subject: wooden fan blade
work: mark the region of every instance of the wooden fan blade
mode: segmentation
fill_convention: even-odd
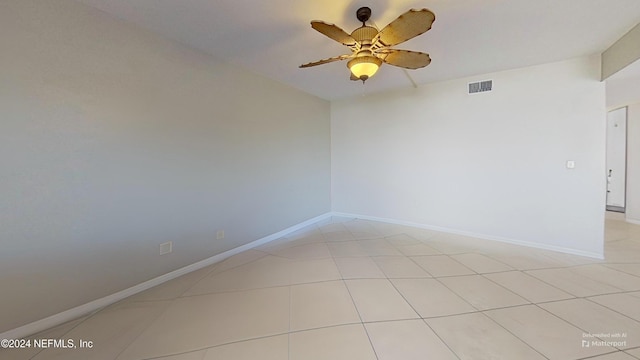
[[[352,57],[352,54],[348,55],[342,55],[335,57],[330,58],[304,64],[299,66],[301,68],[305,68],[324,64],[342,60]]]
[[[399,67],[410,69],[416,69],[424,67],[430,64],[431,60],[429,55],[425,53],[405,50],[385,49],[376,53],[380,59],[382,59],[385,63]]]
[[[339,27],[333,24],[326,23],[322,21],[312,21],[311,24],[312,28],[323,34],[328,37],[344,45],[349,46],[355,46],[357,43],[354,38]]]
[[[430,10],[426,9],[417,10],[411,9],[397,18],[381,30],[377,36],[372,40],[372,44],[377,45],[380,47],[385,47],[399,44],[428,31],[435,20],[435,16]]]

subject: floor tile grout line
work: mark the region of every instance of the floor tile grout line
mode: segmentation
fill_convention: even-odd
[[[363,325],[368,323],[370,322],[356,321],[351,321],[353,322],[348,322],[336,324],[326,325],[308,328],[293,330],[290,331],[289,334],[294,334],[313,331],[327,329],[338,327],[342,327],[352,325]]]
[[[475,274],[445,275],[447,276],[434,276],[428,273],[428,271],[421,267],[426,272],[432,276],[428,277],[394,277],[388,278],[385,273],[385,278],[392,279],[434,279],[458,277],[483,276],[487,274],[497,274],[517,271],[533,277],[538,280],[556,289],[567,293],[576,298],[623,293],[640,292],[640,288],[637,290],[627,290],[616,288],[620,291],[592,294],[594,295],[581,296],[573,294],[561,289],[554,285],[549,283],[544,280],[520,270],[493,273]],[[299,285],[319,283],[341,280],[372,279],[380,279],[382,278],[370,277],[362,277],[346,278],[342,277],[339,279],[332,279],[306,282],[268,286],[242,289],[235,289],[204,293],[200,294],[181,295],[175,298],[186,298],[209,295],[247,291],[274,288]],[[118,304],[122,302],[131,300],[131,302],[161,302],[175,299],[134,300],[128,298],[110,306]],[[615,286],[600,282],[601,283],[615,288]],[[367,256],[354,257],[357,258],[364,258]],[[380,271],[384,274],[383,270]],[[323,259],[328,260],[329,258]],[[498,285],[505,287],[499,284]]]
[[[363,323],[363,320],[359,310],[356,305],[355,300],[354,300],[345,278],[337,264],[334,257],[333,259],[332,257],[334,264],[338,270],[341,276],[341,280],[345,288],[346,288],[350,298],[352,302],[352,304],[357,313],[361,323]]]
[[[606,266],[609,265],[640,265],[640,262],[638,261],[635,261],[631,262],[606,262],[601,264],[604,265]],[[633,275],[632,273],[631,275]]]
[[[424,320],[439,319],[456,316],[463,315],[482,313],[483,312],[482,310],[478,310],[474,308],[475,309],[471,311],[457,312],[444,315],[440,315],[432,316],[420,317]],[[515,306],[506,307],[502,308],[490,309],[488,310],[493,310],[508,309],[508,308],[521,306],[523,305],[519,305]]]
[[[356,322],[351,322],[347,323],[323,326],[305,329],[295,330],[285,332],[253,337],[235,341],[230,341],[214,345],[202,347],[181,352],[163,355],[159,356],[161,357],[165,357],[189,353],[206,350],[229,345],[238,344],[249,341],[253,341],[267,339],[275,337],[294,334],[318,330],[328,329],[353,325],[365,325],[371,322],[367,322],[360,321]],[[148,359],[155,359],[159,357],[150,358]],[[397,320],[398,321],[402,321],[407,319]]]
[[[324,239],[309,242],[306,240],[309,237],[297,238],[295,239],[284,237],[278,239],[271,242],[268,242],[255,248],[258,251],[267,252],[280,250],[290,248],[294,248],[303,246],[308,245],[319,244],[324,243]],[[301,241],[306,241],[307,241],[296,244],[294,243]],[[284,246],[286,245],[293,245],[291,246]],[[280,239],[287,239],[285,240]]]
[[[267,255],[270,256],[280,259],[282,259],[289,260],[295,262],[305,261],[312,260],[321,260],[329,258],[333,256],[325,256],[319,257],[313,256],[301,258],[296,258],[288,257],[276,254],[271,254],[271,253]]]
[[[537,349],[534,345],[529,343],[513,332],[509,329],[504,326],[487,314],[486,312],[493,311],[497,311],[502,309],[490,309],[492,310],[488,310],[482,311],[482,314],[488,319],[504,330],[512,335],[530,348],[543,357],[548,360],[550,360],[551,359],[544,354],[543,355],[542,351]],[[517,307],[530,306],[534,305],[535,307],[535,304],[525,304],[527,305],[514,306]]]
[[[640,276],[631,273],[623,270],[613,268],[606,265],[640,265],[640,263],[628,263],[624,264],[604,264],[602,265],[612,270],[614,270],[628,275],[636,277],[640,279]]]
[[[490,260],[494,261],[507,267],[511,269],[510,271],[516,270],[516,269],[500,260],[489,256],[489,255],[477,252],[471,252],[468,254],[479,255],[484,256]],[[460,255],[466,255],[464,254],[457,254]],[[496,273],[494,272],[488,272],[491,273]],[[503,272],[501,271],[496,271],[499,272]]]
[[[488,277],[483,275],[484,278],[493,283],[507,290],[525,300],[532,304],[537,303],[541,303],[539,302],[535,302],[529,299],[524,296],[517,293],[513,290]],[[571,296],[573,297],[571,298],[576,298],[574,295],[556,288],[554,286],[554,288],[563,292]],[[555,300],[547,301],[548,302],[558,301],[565,300],[569,300],[567,299],[557,299],[559,300]],[[538,279],[530,275],[528,275],[537,280],[539,280]]]
[[[532,270],[525,270],[527,271],[522,271],[523,273],[533,277],[546,284],[576,297],[582,297],[580,296],[569,291],[570,290],[563,289],[553,284],[552,284],[545,280],[536,276],[527,272]],[[611,293],[603,293],[602,295],[606,294],[610,294],[622,292],[627,290],[621,289],[613,285],[604,283],[600,281],[578,274],[577,274],[595,282],[618,289],[619,291]],[[590,296],[594,296],[599,295],[597,294],[595,295],[588,295]],[[553,269],[556,270],[558,269]],[[536,271],[538,270],[533,270]]]
[[[481,275],[480,273],[463,264],[463,263],[457,260],[450,255],[443,255],[446,256],[453,261],[457,263],[467,269],[473,272],[475,274],[467,274],[470,275]],[[456,275],[451,275],[454,276],[458,276]],[[459,276],[463,276],[465,275],[461,275]]]
[[[533,302],[516,293],[516,292],[508,288],[507,287],[493,281],[489,278],[485,276],[482,274],[479,275],[479,276],[492,283],[514,295],[518,297],[519,298],[524,300],[530,304],[533,303]]]
[[[410,318],[390,319],[380,320],[362,321],[363,324],[367,324],[389,322],[416,320],[420,319],[425,320],[438,319],[463,315],[475,314],[482,313],[489,311],[493,311],[509,309],[527,306],[536,305],[534,304],[521,304],[517,305],[514,305],[494,308],[490,308],[485,310],[479,310],[475,309],[472,311],[457,312],[445,315],[429,316],[424,317],[417,313],[418,316],[414,318]],[[350,324],[357,324],[355,323],[346,323],[344,324],[325,326],[319,327],[293,331],[294,332],[302,331],[306,331],[325,328]]]
[[[194,294],[181,296],[175,299],[184,299],[210,295],[223,294],[236,293],[250,291],[263,290],[268,289],[281,288],[291,286],[305,285],[312,284],[317,284],[329,282],[333,282],[343,280],[342,278],[335,278],[337,279],[332,279],[313,281],[301,283],[292,283],[279,285],[275,285],[260,287],[251,288],[243,289],[236,289],[228,290],[198,294]],[[149,300],[144,302],[163,301],[167,300]],[[144,301],[137,301],[142,302]]]
[[[606,293],[590,295],[582,296],[578,296],[571,294],[571,298],[552,300],[544,301],[532,302],[532,304],[547,304],[551,303],[568,301],[573,300],[581,299],[588,300],[591,298],[603,296],[618,295],[629,295],[629,294],[639,292],[635,290],[630,290],[632,291],[623,291],[610,293]]]
[[[577,359],[578,360],[587,360],[596,359],[600,357],[614,354],[623,352],[624,354],[624,350],[616,350],[618,351],[614,351],[602,354],[595,355],[581,358]]]
[[[457,353],[443,340],[440,336],[426,321],[422,316],[420,313],[414,306],[396,286],[391,280],[388,280],[394,288],[396,291],[413,310],[420,318],[420,319],[436,336],[451,352],[454,356],[455,356],[460,360],[461,360]]]
[[[422,269],[433,278],[435,278],[429,271],[416,262],[414,258],[409,256],[408,255],[409,260],[410,260],[416,265],[420,268]]]
[[[293,305],[292,297],[293,297],[292,289],[292,285],[288,286],[289,298],[288,324],[287,339],[287,359],[289,360],[291,356],[291,328]]]
[[[631,356],[632,358],[636,359],[640,359],[640,351],[638,355],[635,355],[628,353],[628,351],[633,350],[639,350],[640,348],[640,347],[635,347],[628,349],[624,350],[625,354],[627,354]]]
[[[204,359],[204,357],[206,353],[209,348],[205,348],[203,349],[195,350],[191,350],[183,352],[166,355],[164,355],[153,357],[148,358],[136,359],[137,360],[159,360],[166,359],[170,357],[185,355],[187,354],[194,353],[201,351],[203,351],[202,357],[200,360]]]
[[[606,266],[606,264],[584,264],[580,265],[576,265],[567,267],[567,269],[573,269],[581,267],[592,266],[601,266],[606,268],[610,271],[616,272],[634,277],[639,279],[640,281],[640,276],[628,273],[624,271],[613,268]]]
[[[360,320],[360,323],[366,334],[370,345],[373,351],[376,358],[377,359],[379,359],[378,355],[376,351],[370,336],[367,330],[361,314],[356,304],[350,289],[348,285],[345,280],[346,279],[342,279],[342,281],[347,291],[352,302],[352,304],[357,313]],[[334,263],[341,275],[342,276],[343,276],[335,261],[335,259],[333,259]]]
[[[29,339],[37,338],[39,334],[52,330],[65,325],[66,324],[77,320],[82,318],[82,320],[61,335],[60,338],[63,338],[76,328],[92,317],[99,312],[105,308],[101,308],[89,314],[84,316],[84,318],[81,317],[77,319],[71,320],[65,323],[59,325],[50,329],[34,334],[28,337]],[[37,357],[41,353],[47,349],[41,347],[36,353],[28,359],[31,360]]]
[[[556,290],[560,291],[569,295],[573,298],[577,298],[578,296],[571,293],[554,285],[547,282],[533,275],[529,274],[524,271],[519,270],[515,270],[518,272],[524,275],[532,278],[535,280],[539,281],[548,286]],[[559,301],[557,300],[553,300],[549,301],[537,302],[530,301],[533,303],[542,303],[546,302]],[[494,274],[498,274],[496,273],[491,273]]]
[[[268,289],[311,284],[315,284],[345,280],[378,280],[382,279],[397,280],[434,279],[443,279],[457,277],[462,277],[481,276],[485,277],[486,274],[472,274],[450,275],[434,277],[435,276],[407,277],[388,277],[381,268],[380,270],[386,277],[344,277],[333,279],[321,280],[305,282],[299,282],[288,284],[266,286],[241,289],[235,289],[203,293],[199,294],[181,295],[174,298],[146,300],[131,300],[131,302],[158,302],[169,301],[179,299],[210,295],[232,293]],[[579,296],[568,293],[575,298],[590,297],[595,296],[639,292],[640,290],[627,290],[619,289],[620,291],[595,294],[593,295]],[[557,289],[559,288],[545,282],[544,283]],[[356,258],[363,258],[367,256],[355,257]],[[498,285],[504,288],[504,286],[498,283]],[[534,278],[543,282],[543,280],[536,278]],[[510,292],[514,291],[507,288]],[[489,274],[497,274],[495,273],[486,273]],[[508,271],[512,273],[516,271]],[[551,302],[556,300],[546,301]],[[424,268],[423,270],[428,273]],[[329,258],[323,259],[328,260]]]
[[[202,351],[207,351],[211,349],[217,348],[230,345],[239,344],[245,342],[254,341],[272,338],[286,335],[290,334],[288,333],[279,333],[271,334],[263,336],[252,337],[240,340],[235,341],[231,341],[210,346],[201,347],[185,351],[157,356],[149,358],[139,359],[140,360],[152,360],[165,358],[175,356],[191,353]]]
[[[213,265],[218,265],[209,272],[206,276],[213,275],[211,276],[216,276],[237,268],[242,266],[250,264],[260,260],[267,256],[271,255],[267,253],[266,252],[255,249],[249,249],[225,259]],[[240,264],[233,266],[230,268],[223,270],[218,273],[213,274],[213,273],[219,265],[223,264],[225,261],[230,259],[238,255],[246,252],[247,251],[253,251],[263,253],[264,255],[252,260],[245,263]]]
[[[124,346],[123,346],[121,351],[117,354],[115,358],[116,360],[130,347],[148,330],[151,326],[157,322],[160,318],[167,310],[176,300],[171,300],[166,302],[167,303],[161,311],[158,311],[157,315],[148,321],[148,324],[142,329],[140,331],[133,339]]]
[[[470,306],[478,311],[482,311],[483,310],[479,309],[461,296],[459,293],[448,287],[445,283],[441,281],[437,278],[435,278],[441,285],[447,289],[453,294],[455,295]]]
[[[623,270],[617,269],[608,266],[606,266],[610,264],[602,264],[600,265],[604,266],[609,269],[615,271],[631,276],[635,277],[639,279],[640,279],[640,276],[628,272]],[[617,264],[618,265],[640,265],[639,263],[629,263],[627,264]],[[612,265],[616,265],[616,264],[612,264]]]
[[[543,311],[558,319],[583,332],[583,334],[590,334],[590,332],[575,324],[546,309],[542,307],[537,304],[532,304],[534,305]],[[593,337],[595,338],[604,341],[604,340],[597,337]],[[618,348],[612,347],[613,349],[617,349]]]
[[[425,319],[414,307],[404,295],[396,286],[394,282],[391,280],[397,280],[395,279],[388,279],[396,290],[403,298],[412,308],[420,318]],[[438,281],[439,283],[447,289],[452,292],[452,294],[456,296],[465,303],[466,303],[474,309],[476,310],[475,312],[481,311],[467,301],[463,298],[457,293],[450,289],[444,284],[442,282]],[[399,280],[417,280],[415,279],[396,279]],[[438,280],[435,278],[433,278],[433,280]],[[472,313],[474,312],[470,312],[468,313]],[[451,315],[447,315],[445,316],[449,316]]]
[[[90,314],[86,315],[84,319],[76,325],[72,327],[69,331],[65,332],[62,336],[66,336],[73,330],[82,324],[108,309],[115,308],[124,304],[130,303],[129,298],[125,298],[117,302],[94,311]],[[162,313],[161,311],[156,317],[149,321],[149,324],[141,330],[140,334],[131,341],[117,354],[116,359],[123,352],[147,329]],[[45,352],[47,349],[43,348],[29,359],[34,359],[41,353]],[[165,300],[165,302],[169,303],[173,302],[173,300]],[[37,335],[35,333],[32,337]],[[135,303],[133,300],[131,303]],[[168,307],[171,304],[167,304]],[[65,325],[62,324],[58,326]]]
[[[481,314],[489,320],[510,334],[544,358],[548,360],[550,358],[546,356],[540,351],[531,344],[528,343],[508,329],[486,314],[486,312],[521,307],[534,305],[532,304],[524,304],[522,305],[518,305],[500,308],[481,310],[475,312],[444,316],[437,318],[444,318],[456,316],[461,316],[475,314]],[[428,324],[428,320],[432,318],[422,319]]]
[[[458,360],[462,360],[460,357],[451,347],[436,331],[437,330],[433,329],[431,325],[423,318],[421,320],[433,333],[450,351]]]
[[[297,330],[292,330],[291,333],[293,333],[323,329],[348,325],[352,325],[361,323],[364,324],[369,324],[389,322],[394,322],[414,320],[424,320],[439,319],[464,315],[475,314],[516,308],[537,305],[536,303],[528,303],[526,304],[521,304],[497,307],[494,307],[482,310],[475,309],[472,311],[457,312],[445,315],[429,316],[424,317],[417,313],[418,317],[412,318],[389,319],[381,320],[362,321],[356,322],[350,322],[332,325],[322,326]],[[560,300],[552,302],[561,302],[566,300]],[[640,348],[640,345],[639,347],[629,348],[631,349]],[[379,281],[383,279],[375,279]],[[573,298],[568,300],[574,300]]]
[[[620,315],[634,322],[638,323],[639,327],[640,325],[640,320],[635,319],[623,313],[604,305],[592,300],[593,299],[586,297],[588,298],[583,298],[583,300],[588,301],[598,306],[602,306],[602,307],[607,309]]]
[[[538,268],[538,267],[526,269],[522,269],[514,268],[514,270],[527,271],[541,270],[552,269],[560,269],[579,266],[599,264],[603,264],[600,262],[593,262],[595,263],[579,264],[566,264],[568,265],[555,264]],[[490,253],[484,253],[482,254],[492,259],[503,263],[508,266],[514,267],[506,263],[495,257],[498,254]],[[549,260],[557,263],[558,260],[551,258]],[[600,261],[595,259],[594,259],[594,261]],[[475,252],[470,252],[473,253]],[[540,254],[543,255],[545,254]]]
[[[193,288],[199,283],[210,275],[212,274],[212,272],[223,262],[220,262],[216,264],[215,263],[213,267],[203,275],[199,277],[197,281],[194,281],[192,285],[188,287],[177,296],[176,299],[181,297],[186,293]]]

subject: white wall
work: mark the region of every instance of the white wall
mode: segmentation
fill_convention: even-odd
[[[88,302],[276,232],[330,210],[330,103],[215,60],[211,57],[132,26],[72,1],[17,0],[0,2],[0,197],[0,332],[5,331]],[[174,242],[174,253],[159,257],[158,244],[170,240]],[[216,230],[225,230],[227,239],[216,242]]]
[[[334,211],[396,220],[480,235],[485,237],[531,243],[539,246],[597,256],[602,256],[605,195],[605,121],[606,117],[604,84],[599,82],[600,68],[599,55],[573,60],[439,83],[406,90],[349,99],[332,103],[332,205]],[[494,79],[494,92],[467,96],[467,82]],[[565,166],[567,160],[576,160],[576,169],[568,170]]]
[[[636,77],[628,77],[612,80],[611,79],[606,81],[606,100],[607,108],[611,110],[639,102],[640,102],[640,76]]]
[[[626,210],[625,215],[627,220],[640,225],[640,103],[628,105],[627,118],[627,177]]]

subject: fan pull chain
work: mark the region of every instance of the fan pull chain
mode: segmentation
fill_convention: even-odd
[[[415,89],[416,88],[418,87],[414,80],[412,78],[408,71],[406,69],[402,69],[405,74]]]

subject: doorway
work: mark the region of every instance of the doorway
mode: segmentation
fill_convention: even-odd
[[[606,210],[625,213],[626,202],[626,165],[627,161],[626,157],[627,123],[627,107],[624,107],[608,112],[607,117],[606,161],[607,173],[607,183]]]

